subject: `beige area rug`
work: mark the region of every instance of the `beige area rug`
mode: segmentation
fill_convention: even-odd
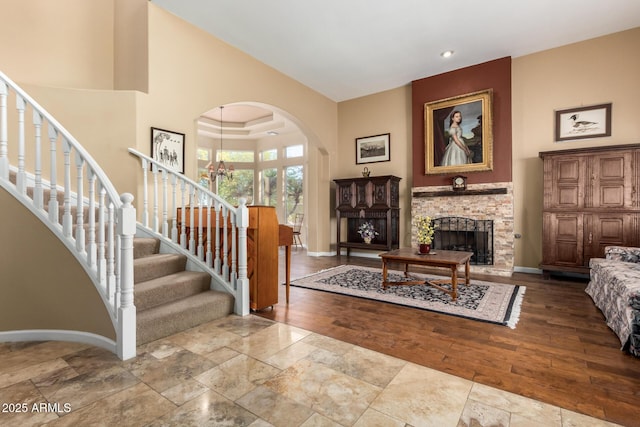
[[[515,328],[519,319],[520,309],[526,289],[524,286],[489,282],[472,279],[469,286],[458,284],[458,298],[452,302],[450,295],[430,285],[415,285],[389,286],[386,290],[382,290],[382,270],[377,268],[343,265],[303,277],[291,282],[291,286],[295,286],[374,300],[427,310]],[[388,270],[388,281],[399,281],[406,280],[402,271]],[[423,279],[444,279],[440,276],[410,273],[412,277]],[[450,285],[442,286],[450,290]]]

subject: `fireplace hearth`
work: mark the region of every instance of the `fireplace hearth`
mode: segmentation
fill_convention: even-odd
[[[468,218],[456,217],[442,217],[433,219],[435,230],[432,248],[436,249],[473,252],[470,262],[473,265],[493,265],[493,220],[476,220]]]

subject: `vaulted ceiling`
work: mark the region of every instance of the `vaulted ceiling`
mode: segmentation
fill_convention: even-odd
[[[455,1],[427,0],[150,0],[156,4],[300,82],[338,102],[402,86],[414,80],[507,56],[516,57],[640,26],[640,0],[459,0]],[[450,58],[442,58],[441,53],[448,50],[455,52]]]
[[[402,86],[418,79],[508,56],[516,57],[640,26],[640,0],[484,0],[437,1],[433,0],[214,0],[150,0],[155,4],[182,18],[337,102],[343,101]],[[264,117],[274,113],[256,108],[239,109],[230,105],[222,118],[237,123],[228,130],[231,137],[244,133],[255,136],[268,130]],[[216,109],[207,114],[215,126]],[[441,54],[449,49],[454,54],[445,59]]]

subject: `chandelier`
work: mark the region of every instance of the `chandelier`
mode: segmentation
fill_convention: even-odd
[[[225,106],[220,106],[220,160],[216,168],[211,161],[208,166],[209,175],[211,184],[215,183],[216,179],[220,178],[220,181],[226,178],[230,180],[233,180],[234,166],[232,165],[226,166],[223,157],[224,157],[223,144],[223,126],[222,113]]]

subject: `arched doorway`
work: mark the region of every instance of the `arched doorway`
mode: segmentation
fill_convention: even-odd
[[[241,197],[245,197],[249,204],[275,206],[280,223],[293,225],[297,214],[306,215],[306,195],[308,187],[305,180],[309,138],[290,115],[269,105],[249,102],[238,102],[215,107],[203,113],[197,120],[196,180],[234,204]],[[302,240],[306,247],[308,234],[304,225],[302,231]],[[225,171],[217,173],[220,166]]]

